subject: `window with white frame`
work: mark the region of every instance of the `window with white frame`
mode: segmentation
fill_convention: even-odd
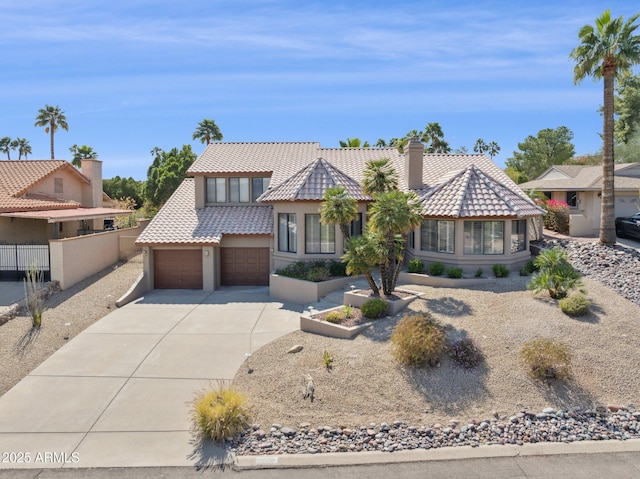
[[[512,220],[511,245],[511,253],[519,252],[520,251],[524,251],[526,247],[527,224],[527,220]]]
[[[464,254],[471,255],[493,255],[504,254],[504,221],[464,221]]]
[[[294,253],[297,251],[297,233],[296,214],[284,213],[278,213],[278,251]]]
[[[450,220],[423,220],[421,227],[421,250],[428,251],[453,254],[455,251],[455,222]]]
[[[328,254],[335,253],[335,225],[331,224],[322,224],[320,221],[320,214],[305,214],[305,253],[324,253]]]

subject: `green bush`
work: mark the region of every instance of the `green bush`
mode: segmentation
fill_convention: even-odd
[[[319,265],[311,268],[307,271],[305,279],[309,281],[318,282],[324,281],[328,279],[330,275],[329,267],[323,266],[319,266]]]
[[[475,277],[478,278],[482,277],[482,276],[484,272],[482,268],[478,268],[475,273]]]
[[[570,217],[569,212],[569,205],[565,202],[550,199],[539,204],[547,211],[543,218],[544,227],[551,230],[564,234],[569,233],[569,221]]]
[[[442,327],[433,319],[429,313],[412,313],[404,316],[395,327],[390,339],[393,349],[393,356],[400,362],[407,365],[418,366],[428,365],[433,366],[437,364],[446,346],[446,338]]]
[[[360,309],[363,316],[370,319],[376,319],[382,317],[386,312],[388,308],[388,304],[384,299],[380,298],[373,298],[363,303]]]
[[[411,273],[419,273],[423,272],[424,268],[424,262],[420,259],[417,258],[410,260],[408,264],[408,271]]]
[[[567,379],[570,375],[570,369],[571,355],[567,346],[561,343],[548,338],[534,338],[524,344],[519,353],[521,362],[526,366],[531,377],[542,380],[549,379]]]
[[[250,415],[246,403],[246,397],[238,391],[228,386],[221,386],[217,388],[203,392],[195,399],[194,406],[193,419],[196,427],[203,436],[219,443],[236,436],[246,429],[250,422]]]
[[[459,365],[467,369],[473,368],[480,364],[483,358],[483,355],[479,347],[475,341],[469,338],[465,338],[454,342],[449,348],[449,356]]]
[[[276,274],[297,279],[316,282],[324,281],[332,277],[342,277],[346,276],[346,264],[333,260],[331,261],[317,260],[315,261],[298,261],[290,264],[283,268],[276,270]]]
[[[455,279],[459,279],[461,278],[463,273],[463,269],[458,267],[451,267],[446,270],[447,276],[450,278]]]
[[[443,263],[437,262],[433,262],[435,263],[430,263],[428,268],[430,276],[441,276],[445,269],[445,265]]]
[[[493,264],[492,269],[493,273],[496,278],[504,278],[508,277],[510,273],[509,269],[505,266],[501,264]]]
[[[329,262],[329,272],[331,277],[347,277],[346,270],[346,263],[341,262],[339,261],[333,260]]]
[[[562,299],[566,297],[572,289],[578,288],[582,287],[583,283],[580,274],[569,262],[567,253],[556,247],[556,248],[544,250],[539,254],[535,261],[535,265],[539,268],[539,272],[535,274],[528,284],[528,288],[537,294],[543,291],[547,291],[552,299]]]
[[[343,321],[346,317],[344,311],[336,310],[332,311],[331,311],[325,315],[324,320],[330,323],[337,324]]]
[[[586,316],[589,312],[590,300],[581,294],[576,294],[560,300],[559,302],[559,306],[563,313],[569,316],[574,317]]]

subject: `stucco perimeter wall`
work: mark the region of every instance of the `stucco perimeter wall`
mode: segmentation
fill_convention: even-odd
[[[65,289],[119,261],[120,257],[120,236],[137,236],[142,228],[136,227],[59,240],[50,240],[51,279],[59,281],[60,287]]]

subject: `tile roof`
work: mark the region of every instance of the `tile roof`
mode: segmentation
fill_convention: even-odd
[[[69,163],[63,160],[0,160],[0,211],[14,211],[71,208],[81,206],[78,202],[64,199],[36,192],[28,192],[39,182],[58,171],[67,169],[77,175],[80,180],[89,183],[88,179]]]
[[[362,189],[359,183],[322,158],[318,158],[314,161],[274,188],[269,189],[257,200],[261,202],[284,201],[302,201],[306,200],[321,201],[326,190],[339,185],[344,187],[351,198],[362,201],[371,201],[371,197],[362,193]]]
[[[576,165],[554,165],[537,179],[518,185],[523,189],[536,189],[548,191],[553,190],[561,191],[592,190],[602,190],[602,167],[598,165],[594,166]],[[640,188],[640,178],[626,175],[628,171],[640,168],[640,163],[619,163],[614,165],[615,177],[615,189],[636,189]],[[554,169],[570,176],[570,178],[560,179],[544,179],[544,176]]]
[[[225,206],[212,206],[199,209],[195,209],[195,190],[194,179],[186,178],[163,207],[136,240],[136,244],[180,244],[184,245],[205,244],[219,244],[223,234],[246,235],[256,234],[273,235],[273,208],[269,205]]]
[[[421,199],[423,215],[433,217],[447,217],[458,218],[481,217],[526,217],[537,216],[544,213],[535,203],[526,196],[512,189],[488,175],[473,164],[464,169],[441,177],[442,182],[430,188],[423,189],[418,193]]]

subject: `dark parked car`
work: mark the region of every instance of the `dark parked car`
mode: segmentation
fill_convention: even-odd
[[[621,238],[630,237],[636,238],[640,238],[640,212],[630,217],[625,218],[621,217],[615,219],[616,236]]]

